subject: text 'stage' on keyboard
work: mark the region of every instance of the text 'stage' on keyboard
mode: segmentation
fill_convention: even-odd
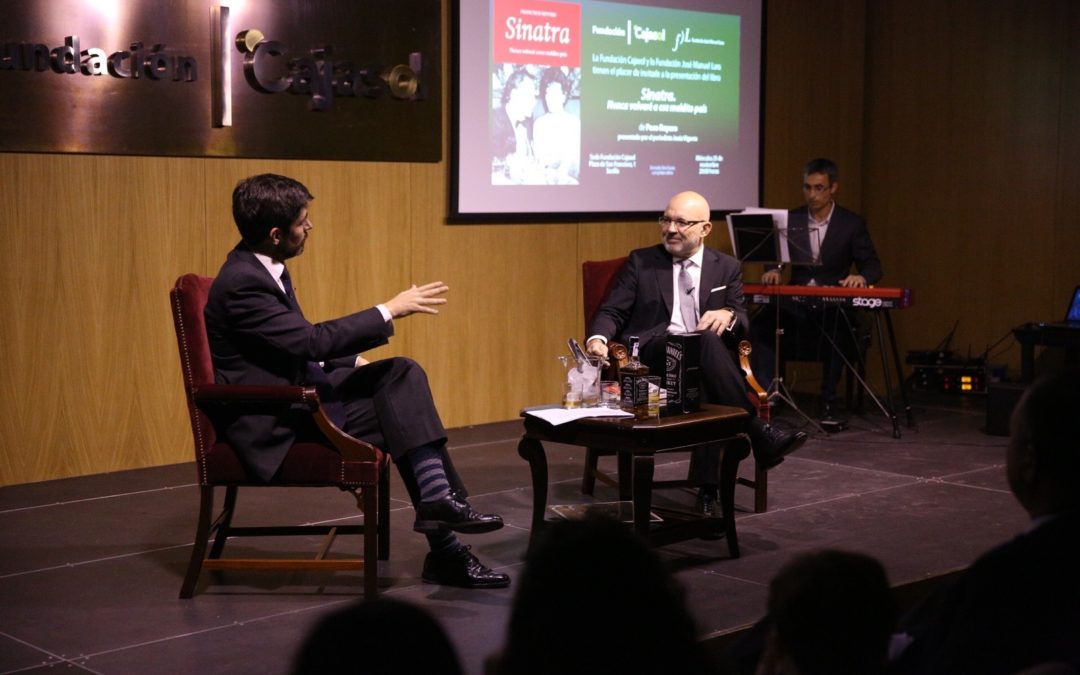
[[[906,309],[914,303],[912,289],[879,287],[857,288],[849,288],[834,286],[770,285],[758,284],[744,284],[744,293],[750,302],[757,304],[771,304],[774,297],[786,297],[795,302],[806,304],[844,306],[865,309]]]

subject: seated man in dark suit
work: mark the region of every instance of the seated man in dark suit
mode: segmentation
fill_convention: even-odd
[[[881,265],[865,222],[859,215],[836,204],[835,196],[839,187],[837,166],[831,160],[820,158],[809,161],[805,167],[803,189],[807,204],[788,213],[788,238],[792,261],[790,284],[860,288],[877,283],[882,275]],[[834,307],[814,307],[781,301],[780,326],[784,331],[781,343],[781,356],[821,359],[822,365],[821,395],[826,419],[832,417],[836,393],[836,386],[844,364],[828,340],[835,342],[850,363],[856,357],[856,346],[850,329],[855,319],[842,309]],[[776,312],[764,310],[755,316],[751,325],[752,357],[753,370],[762,383],[772,382],[774,376]],[[781,270],[772,267],[763,274],[762,283],[780,284]]]
[[[632,251],[615,285],[588,328],[587,350],[606,359],[610,340],[626,343],[631,335],[640,338],[640,359],[653,373],[664,373],[667,334],[697,331],[702,332],[701,363],[704,397],[707,402],[745,408],[751,413],[750,438],[756,462],[763,468],[774,467],[806,440],[805,432],[787,433],[760,420],[746,392],[744,376],[725,341],[735,339],[747,326],[740,265],[733,257],[705,246],[703,241],[712,230],[710,206],[703,196],[695,192],[684,192],[672,197],[660,221],[662,244]],[[702,499],[709,504],[717,482],[712,464],[699,461],[703,472],[690,478],[703,485]]]
[[[1011,491],[1032,519],[1025,532],[981,556],[945,590],[927,601],[900,624],[910,643],[897,660],[897,673],[1005,675],[1045,664],[1065,664],[1080,673],[1080,447],[1074,421],[1080,406],[1080,373],[1060,373],[1038,380],[1029,388],[1013,412],[1005,471]]]
[[[285,261],[302,253],[312,225],[308,217],[308,203],[314,198],[302,183],[282,176],[263,174],[240,181],[233,193],[233,216],[243,240],[230,252],[211,288],[205,315],[217,383],[260,385],[315,385],[328,416],[346,433],[387,450],[398,467],[416,509],[414,529],[427,535],[431,549],[424,562],[423,579],[433,583],[470,587],[506,587],[510,577],[485,567],[454,534],[489,532],[502,526],[500,516],[476,513],[465,500],[463,487],[445,450],[446,436],[422,368],[410,359],[398,357],[368,363],[359,353],[387,343],[394,330],[394,320],[416,313],[435,314],[448,289],[441,281],[408,288],[383,304],[329,321],[310,324],[299,308]],[[312,432],[297,410],[297,415],[240,414],[215,421],[221,432],[239,452],[250,473],[271,481],[295,439]]]

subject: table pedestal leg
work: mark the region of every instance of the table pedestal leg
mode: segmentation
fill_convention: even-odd
[[[546,509],[548,478],[548,469],[545,451],[540,441],[523,436],[518,445],[519,456],[526,460],[529,464],[532,482],[533,498],[533,509],[529,543],[530,548],[543,525]]]
[[[749,437],[743,435],[727,443],[723,450],[719,491],[719,496],[722,513],[724,520],[725,534],[731,558],[738,558],[740,554],[735,521],[734,495],[739,464],[742,458],[749,455],[750,449]],[[746,447],[740,448],[740,443]]]

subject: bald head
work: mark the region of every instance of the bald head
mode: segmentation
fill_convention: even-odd
[[[704,240],[711,230],[710,208],[706,199],[698,193],[690,191],[678,193],[668,201],[661,224],[662,243],[667,251],[676,259],[689,258],[703,246]]]
[[[699,193],[692,191],[685,191],[677,194],[670,199],[667,208],[667,212],[675,211],[688,214],[683,218],[694,221],[710,219],[710,208],[706,199]]]

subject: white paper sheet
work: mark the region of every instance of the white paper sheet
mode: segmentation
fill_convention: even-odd
[[[526,410],[525,413],[542,419],[553,425],[558,425],[580,419],[592,417],[634,417],[631,412],[610,408],[583,408],[567,409],[559,407],[555,408],[545,408]]]

